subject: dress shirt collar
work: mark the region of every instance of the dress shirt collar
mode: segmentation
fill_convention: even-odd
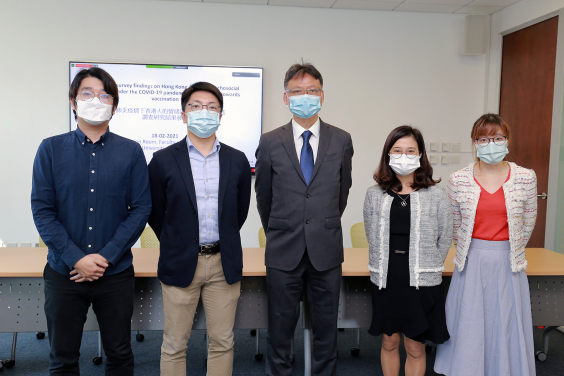
[[[82,145],[86,144],[87,137],[79,127],[77,126],[75,133],[79,141]],[[110,137],[110,131],[109,126],[107,130],[102,136],[101,136],[98,142],[103,142],[101,143],[108,141]]]
[[[214,150],[218,152],[218,154],[221,146],[221,145],[216,134],[214,144],[210,153],[211,154],[212,154]],[[189,136],[186,137],[187,146],[189,151],[193,148],[193,150],[197,150],[199,153],[199,151],[193,144]],[[203,156],[206,157],[208,156]]]
[[[300,125],[293,119],[292,120],[292,128],[294,139],[295,141],[299,139],[302,135],[302,133],[307,130]],[[313,136],[317,138],[319,138],[320,130],[320,121],[319,116],[316,121],[308,130],[311,131]]]

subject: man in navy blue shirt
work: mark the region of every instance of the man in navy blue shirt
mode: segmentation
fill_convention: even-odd
[[[151,210],[151,200],[146,160],[139,144],[109,132],[109,122],[118,105],[119,96],[117,84],[109,74],[100,68],[91,68],[77,73],[69,89],[69,100],[78,123],[76,131],[45,139],[40,145],[34,162],[31,204],[36,228],[49,250],[44,274],[45,284],[45,310],[51,347],[49,369],[51,374],[79,375],[79,352],[83,328],[88,309],[91,304],[96,315],[106,356],[106,375],[133,375],[134,361],[130,343],[134,288],[134,276],[131,248],[143,231]]]

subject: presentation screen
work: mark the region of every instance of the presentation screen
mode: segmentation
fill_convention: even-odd
[[[187,128],[181,117],[181,93],[194,82],[204,81],[214,84],[222,92],[224,101],[221,124],[216,134],[220,141],[245,153],[254,172],[255,155],[262,129],[262,103],[263,69],[250,67],[133,64],[117,63],[70,62],[70,83],[80,70],[95,67],[102,68],[113,77],[119,87],[119,102],[118,107],[110,123],[110,130],[114,133],[136,141],[142,146],[148,163],[151,159],[153,153],[183,139],[187,133]],[[70,129],[74,131],[78,125],[70,108]]]

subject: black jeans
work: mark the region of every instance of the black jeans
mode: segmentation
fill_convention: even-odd
[[[284,271],[267,267],[268,321],[268,336],[266,366],[266,375],[277,376],[292,375],[292,365],[290,361],[290,352],[291,342],[297,322],[296,307],[305,291],[311,314],[313,341],[312,375],[319,376],[336,376],[337,348],[337,329],[339,298],[342,272],[341,265],[329,270],[323,271],[316,270],[311,263],[306,251],[298,266],[293,271]]]
[[[91,303],[99,325],[103,348],[107,358],[105,374],[122,376],[133,375],[134,365],[134,358],[131,347],[131,323],[135,282],[133,266],[117,274],[103,277],[95,281],[78,283],[70,280],[71,276],[64,275],[55,271],[47,264],[44,271],[45,312],[47,321],[50,350],[49,370],[51,375],[80,375],[79,364],[80,348],[84,325],[88,309]]]

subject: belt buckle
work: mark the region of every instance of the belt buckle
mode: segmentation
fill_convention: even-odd
[[[212,254],[213,250],[217,245],[217,243],[213,243],[215,244],[209,244],[200,246],[199,254],[202,255],[207,255]]]

